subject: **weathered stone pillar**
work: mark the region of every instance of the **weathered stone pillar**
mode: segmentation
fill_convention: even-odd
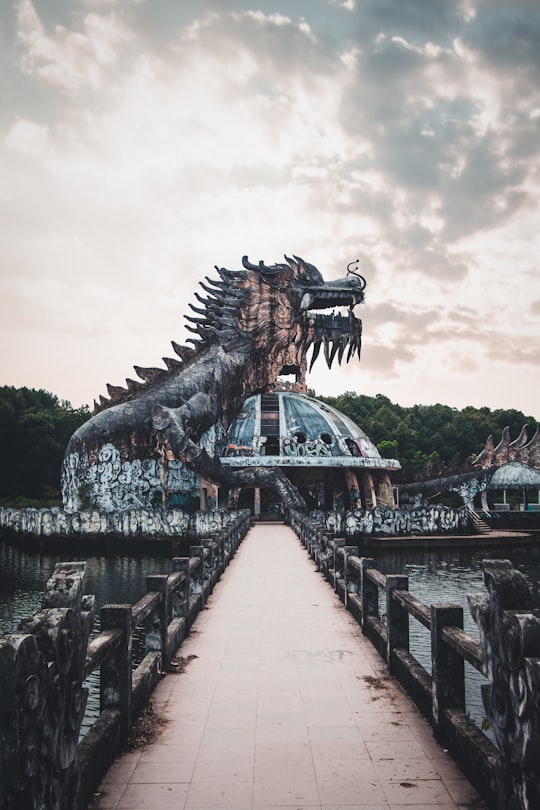
[[[161,668],[166,669],[169,663],[167,648],[167,634],[170,617],[169,604],[168,576],[161,574],[146,575],[146,582],[147,592],[159,592],[162,596],[158,607],[152,618],[153,622],[158,622],[158,627],[149,628],[152,641],[150,645],[148,636],[145,645],[147,651],[152,650],[156,650],[155,642],[156,630],[161,642],[162,663]]]
[[[344,603],[346,608],[348,605],[349,594],[358,593],[360,589],[359,581],[360,577],[359,571],[350,564],[349,557],[359,555],[359,550],[357,546],[349,545],[344,545],[344,565],[343,569],[344,573]]]
[[[463,628],[463,608],[456,605],[439,605],[433,604],[431,608],[431,638],[432,660],[432,713],[435,733],[437,737],[444,736],[444,714],[446,709],[465,709],[464,658],[447,645],[442,638],[442,628],[449,626]]]
[[[120,640],[103,662],[100,669],[100,712],[109,709],[120,711],[120,732],[122,742],[126,742],[130,732],[132,716],[132,609],[130,604],[110,604],[102,607],[100,613],[101,631],[110,630],[118,630],[122,633]]]
[[[200,597],[201,601],[201,607],[205,602],[205,582],[204,559],[204,547],[201,545],[190,547],[190,557],[196,557],[200,560],[199,564],[192,574],[191,581],[191,593],[196,596]]]
[[[408,591],[408,576],[402,575],[386,575],[386,582],[387,628],[387,661],[390,674],[394,674],[395,669],[393,652],[397,649],[402,650],[409,651],[409,616],[406,610],[393,599],[393,592],[397,590]]]
[[[360,580],[362,604],[362,629],[365,634],[365,624],[368,616],[379,616],[378,597],[378,588],[377,584],[370,580],[366,575],[367,570],[376,567],[375,559],[369,558],[361,558],[361,565]]]
[[[190,611],[190,586],[189,563],[189,557],[174,557],[172,560],[173,572],[184,572],[184,579],[177,591],[177,596],[173,604],[173,613],[175,617],[184,617],[186,622],[186,628],[188,628]]]

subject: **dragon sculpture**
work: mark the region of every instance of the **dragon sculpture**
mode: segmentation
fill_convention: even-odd
[[[189,339],[190,347],[171,342],[177,358],[163,358],[166,368],[134,368],[142,382],[126,379],[127,388],[107,386],[109,398],[101,397],[92,418],[75,431],[67,447],[62,468],[62,490],[65,508],[69,513],[88,506],[105,511],[174,504],[173,493],[186,490],[195,474],[233,489],[252,484],[273,488],[286,506],[305,507],[300,494],[283,472],[275,468],[226,469],[219,461],[220,443],[248,395],[274,391],[279,375],[292,374],[303,384],[308,350],[312,348],[310,370],[322,348],[329,368],[337,354],[338,363],[360,352],[361,323],[352,310],[364,300],[365,279],[349,269],[346,277],[326,283],[318,269],[300,258],[285,258],[285,264],[251,264],[245,256],[239,272],[216,267],[218,277],[200,283],[205,295],[195,294],[200,306],[191,305],[196,317],[186,317],[194,337]],[[314,312],[348,306],[347,314]]]

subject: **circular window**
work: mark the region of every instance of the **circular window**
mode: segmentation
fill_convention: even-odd
[[[328,433],[325,432],[320,434],[320,437],[323,442],[328,445],[331,445],[333,441],[332,436]]]
[[[306,442],[307,438],[305,434],[301,431],[297,431],[294,435],[294,437],[297,441],[297,442],[302,444]]]

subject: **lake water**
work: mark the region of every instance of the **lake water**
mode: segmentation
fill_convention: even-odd
[[[13,632],[19,620],[40,608],[43,589],[57,562],[65,560],[87,560],[86,592],[95,594],[98,608],[107,603],[134,603],[145,594],[145,576],[150,573],[171,573],[170,559],[156,551],[155,556],[139,556],[76,553],[70,548],[50,554],[0,541],[0,634]],[[375,554],[378,566],[384,573],[403,573],[409,575],[409,591],[427,604],[443,601],[464,606],[464,622],[466,631],[477,638],[477,628],[468,610],[467,595],[484,591],[481,562],[486,558],[508,558],[525,574],[536,597],[536,603],[540,605],[540,547],[504,548],[493,550],[452,549],[450,540],[448,548],[433,550],[420,549]],[[467,711],[480,724],[484,714],[479,688],[484,679],[466,663],[467,693]],[[431,670],[430,636],[428,631],[411,618],[411,651],[426,669]],[[90,696],[85,727],[99,711],[99,691],[96,672],[89,680]],[[143,640],[141,635],[134,639],[134,656],[139,659],[142,654]],[[99,631],[99,615],[97,611],[95,631]]]

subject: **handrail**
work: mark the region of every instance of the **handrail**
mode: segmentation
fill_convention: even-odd
[[[431,723],[435,736],[451,754],[491,809],[498,810],[540,807],[540,784],[535,771],[540,743],[540,704],[537,698],[540,688],[540,611],[533,611],[532,600],[524,576],[505,560],[485,560],[483,564],[487,595],[468,596],[469,606],[480,631],[481,644],[463,630],[463,607],[451,604],[427,605],[410,593],[406,575],[386,575],[377,569],[375,560],[360,556],[358,549],[300,512],[290,511],[287,519],[319,569],[359,623],[363,633],[374,645],[386,663],[389,673],[398,680]],[[488,679],[483,694],[485,709],[495,742],[485,736],[467,714],[465,702],[465,661]],[[409,621],[411,617],[430,631],[432,671],[428,672],[411,653],[409,646]]]
[[[415,597],[408,591],[401,591],[397,590],[393,592],[393,599],[399,603],[408,613],[427,629],[431,629],[431,616],[429,607],[419,599]]]

